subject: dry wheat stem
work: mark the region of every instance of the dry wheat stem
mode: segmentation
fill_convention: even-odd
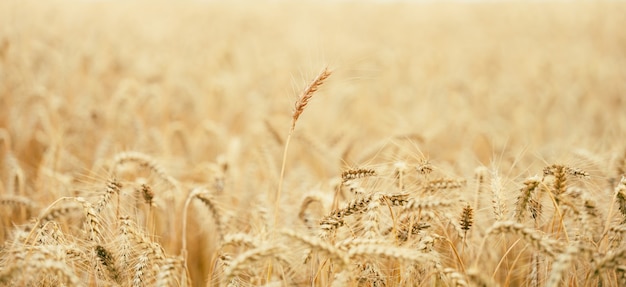
[[[279,209],[284,179],[288,148],[294,131],[297,120],[304,110],[310,99],[317,90],[330,75],[331,73],[326,66],[322,71],[313,81],[310,85],[305,88],[305,89],[295,102],[295,108],[292,117],[292,124],[285,142],[283,153],[281,168],[277,191],[275,196],[274,217],[273,226],[275,229],[279,213]]]

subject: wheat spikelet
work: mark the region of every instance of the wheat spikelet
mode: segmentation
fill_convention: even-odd
[[[582,179],[589,179],[591,174],[586,171],[579,168],[570,167],[566,167],[566,171],[569,175]]]
[[[464,236],[462,237],[466,238],[467,237],[467,233],[470,229],[473,223],[473,211],[472,207],[468,204],[463,208],[461,215],[459,224],[464,232]]]
[[[342,179],[344,183],[347,181],[361,178],[374,176],[376,175],[376,171],[374,169],[370,169],[358,168],[356,169],[351,169],[343,171],[341,175]]]
[[[110,252],[104,247],[100,245],[96,245],[95,251],[100,263],[106,268],[108,276],[113,280],[119,284],[120,282],[120,273],[117,267],[116,268],[116,263],[114,258],[111,252]]]
[[[128,216],[124,216],[118,219],[120,224],[118,230],[115,242],[117,247],[118,259],[120,266],[127,266],[131,259],[132,255],[131,234],[133,231],[132,229],[136,228],[131,221]]]
[[[344,225],[343,218],[352,215],[356,213],[362,213],[367,207],[372,200],[374,200],[374,194],[371,194],[357,198],[356,198],[349,202],[342,208],[334,211],[328,216],[323,219],[320,223],[323,229],[333,230],[340,226]]]
[[[96,205],[94,209],[95,209],[96,213],[101,213],[105,206],[110,202],[111,198],[114,194],[118,196],[119,196],[120,189],[122,185],[114,179],[110,179],[112,180],[107,181],[107,185],[104,193],[101,198]]]
[[[554,178],[551,190],[558,202],[559,196],[566,191],[567,183],[567,172],[568,170],[565,166],[557,164],[553,164],[544,168],[544,176],[549,175],[555,176]]]
[[[100,221],[99,217],[97,213],[90,202],[86,201],[83,197],[77,197],[72,199],[81,204],[83,208],[83,212],[86,218],[87,222],[88,232],[89,236],[89,240],[96,243],[101,243],[102,234],[101,229],[102,225]]]
[[[332,216],[330,216],[325,218],[320,221],[320,228],[322,232],[321,236],[326,238],[327,237],[334,231],[345,224],[344,220],[343,219],[339,219]]]
[[[325,235],[344,225],[345,223],[344,219],[348,216],[355,214],[362,214],[373,200],[392,206],[403,206],[409,203],[409,193],[387,194],[371,193],[371,194],[358,197],[349,202],[342,208],[335,210],[329,215],[323,218],[320,222],[320,226]],[[442,202],[440,203],[446,206],[446,203]],[[423,203],[427,205],[429,203]]]
[[[37,234],[34,240],[36,245],[63,245],[67,243],[64,234],[60,230],[58,223],[53,221],[51,222],[47,222],[43,224],[41,228],[37,232]]]
[[[533,198],[531,198],[528,203],[528,208],[532,218],[536,221],[538,220],[542,213],[542,204],[537,199]]]
[[[137,259],[137,261],[133,267],[134,273],[132,284],[133,287],[137,287],[146,286],[145,282],[147,281],[146,277],[146,273],[149,272],[150,259],[148,253],[143,252]]]
[[[379,225],[379,218],[378,214],[380,205],[380,201],[381,195],[376,193],[368,204],[363,214],[360,219],[360,223],[363,228],[363,234],[362,232],[364,238],[376,238],[380,236]]]
[[[504,220],[507,212],[506,203],[504,200],[503,188],[501,180],[502,180],[496,169],[492,173],[491,181],[492,201],[492,206],[494,215],[496,220],[500,221]]]
[[[529,202],[532,198],[533,193],[539,185],[540,181],[538,177],[530,177],[523,182],[524,186],[520,190],[520,194],[517,199],[515,214],[515,217],[518,222],[522,222],[524,218],[525,213],[529,204]]]
[[[318,89],[331,74],[327,67],[322,70],[314,80],[309,84],[299,96],[295,103],[293,112],[292,117],[292,125],[291,130],[295,129],[295,125],[298,119],[303,112],[309,101]]]

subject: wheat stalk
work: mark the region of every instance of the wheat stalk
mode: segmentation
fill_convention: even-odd
[[[281,198],[282,188],[284,180],[284,176],[288,149],[290,141],[294,132],[296,123],[299,117],[303,112],[309,101],[318,89],[331,74],[331,73],[326,66],[318,75],[304,90],[296,100],[292,117],[292,124],[285,142],[280,175],[277,191],[274,200],[275,200],[274,213],[274,226],[276,226],[276,222],[279,215],[279,209]]]

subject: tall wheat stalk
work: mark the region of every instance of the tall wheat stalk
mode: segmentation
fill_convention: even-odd
[[[308,103],[318,89],[331,74],[331,73],[326,66],[309,85],[304,90],[299,96],[295,103],[294,110],[293,110],[291,126],[287,137],[285,143],[283,154],[281,169],[277,192],[276,190],[274,213],[274,225],[275,227],[279,213],[280,200],[283,186],[286,163],[288,150],[292,136],[294,132],[296,123],[301,114],[302,114]]]

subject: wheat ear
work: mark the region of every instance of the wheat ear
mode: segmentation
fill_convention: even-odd
[[[492,173],[491,183],[492,199],[492,205],[493,211],[496,221],[501,221],[505,220],[506,212],[507,214],[506,203],[503,197],[504,197],[503,192],[502,179],[499,175],[497,170],[494,169]]]
[[[517,221],[522,222],[529,203],[532,198],[533,193],[540,184],[540,179],[537,177],[530,177],[524,181],[524,185],[521,189],[520,194],[517,199],[515,215]]]
[[[324,82],[331,74],[331,73],[326,66],[318,75],[304,90],[296,100],[292,117],[292,124],[285,142],[281,169],[277,192],[275,197],[274,218],[274,226],[276,226],[276,222],[279,215],[280,198],[281,196],[288,150],[289,144],[293,134],[297,120],[314,94]]]

